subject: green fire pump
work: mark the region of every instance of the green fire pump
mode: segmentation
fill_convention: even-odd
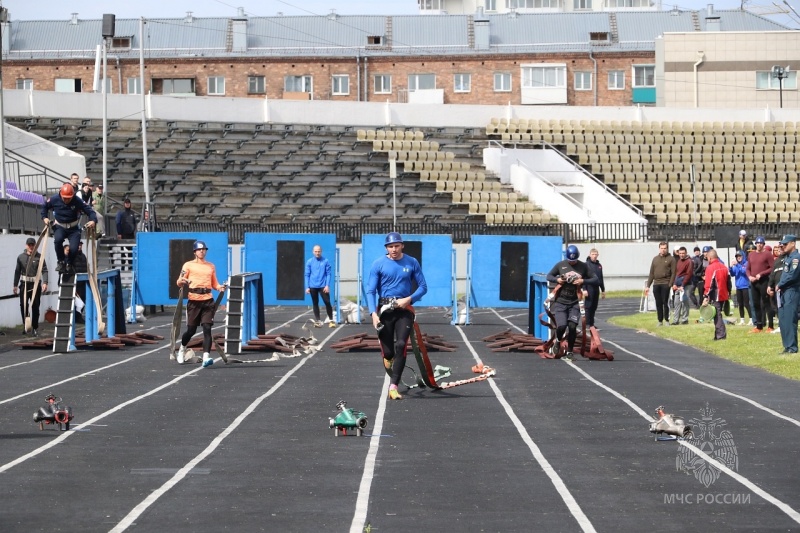
[[[335,418],[329,418],[329,425],[335,432],[335,436],[339,436],[341,430],[341,435],[347,435],[347,430],[354,428],[357,436],[362,436],[363,430],[368,424],[368,419],[365,413],[346,407],[346,402],[342,400],[337,403],[336,408],[340,411]]]

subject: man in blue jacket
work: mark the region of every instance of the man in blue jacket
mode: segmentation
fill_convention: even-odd
[[[747,311],[748,317],[752,322],[752,316],[751,311],[749,294],[750,284],[749,278],[746,271],[747,267],[747,261],[742,250],[738,250],[735,255],[735,262],[732,263],[729,269],[730,275],[734,277],[735,282],[737,304],[739,309],[740,318],[739,325],[745,325],[745,308]]]
[[[305,277],[306,293],[311,296],[316,327],[321,327],[319,301],[319,297],[321,296],[326,308],[327,318],[330,328],[335,328],[336,324],[332,316],[332,309],[330,297],[331,265],[327,259],[322,256],[322,251],[321,246],[315,245],[312,250],[313,256],[307,262],[305,270]]]
[[[798,353],[797,331],[798,321],[797,313],[800,306],[800,253],[796,248],[796,236],[786,234],[780,242],[783,248],[784,255],[783,257],[784,269],[780,279],[776,286],[780,332],[784,349],[783,353]]]
[[[91,227],[97,223],[96,212],[89,206],[76,194],[72,184],[66,182],[57,194],[48,199],[43,205],[41,211],[41,216],[45,225],[50,225],[49,212],[53,211],[55,229],[54,234],[55,251],[58,262],[57,271],[67,275],[76,273],[73,266],[80,242],[81,230],[79,224],[81,212],[90,219],[86,226]],[[69,240],[69,256],[65,256],[63,244],[65,240]]]

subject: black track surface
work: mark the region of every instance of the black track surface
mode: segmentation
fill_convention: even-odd
[[[498,371],[494,380],[439,391],[407,390],[402,401],[385,401],[385,375],[378,352],[336,353],[328,346],[344,336],[371,331],[367,324],[313,330],[324,348],[314,355],[265,363],[182,367],[168,360],[170,310],[133,327],[165,335],[163,343],[118,351],[85,351],[51,356],[47,351],[10,349],[0,355],[0,532],[109,531],[120,525],[130,531],[350,531],[443,531],[800,531],[799,447],[800,385],[656,337],[610,326],[603,319],[611,314],[634,312],[636,301],[608,300],[601,302],[597,320],[607,349],[615,351],[615,362],[543,360],[532,354],[491,352],[481,338],[515,326],[525,331],[528,312],[515,309],[472,309],[471,326],[452,327],[441,309],[417,308],[421,328],[459,346],[454,353],[430,352],[432,363],[452,367],[452,379],[469,378],[477,358]],[[735,442],[739,481],[723,473],[708,486],[676,468],[683,447],[676,442],[655,442],[644,417],[662,404],[672,413],[699,420],[707,404]],[[38,430],[31,417],[50,391],[63,398],[76,414],[71,431]],[[341,398],[370,417],[364,437],[336,436],[327,424]],[[305,308],[267,308],[268,328],[298,336],[309,314]],[[371,444],[376,450],[373,475],[361,484]],[[710,455],[723,444],[709,436],[701,445]],[[370,437],[385,406],[380,438]],[[367,515],[356,513],[360,488]],[[749,482],[762,489],[771,501],[752,491]],[[241,358],[256,359],[270,355],[247,353]]]

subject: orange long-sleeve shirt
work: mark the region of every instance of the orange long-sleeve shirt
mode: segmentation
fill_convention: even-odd
[[[191,289],[212,289],[221,290],[222,286],[219,283],[216,277],[216,272],[214,264],[206,261],[201,261],[195,259],[185,263],[182,268],[181,277],[188,279],[190,292],[188,294],[189,300],[201,301],[213,298],[210,292],[205,294],[199,294],[191,292]],[[180,280],[176,283],[180,286]]]

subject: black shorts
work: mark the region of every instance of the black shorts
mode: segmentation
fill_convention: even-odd
[[[552,305],[551,310],[555,318],[556,326],[566,326],[569,321],[577,324],[580,323],[580,305],[578,301],[571,303],[563,303],[556,300]]]
[[[187,326],[197,326],[201,324],[213,324],[214,320],[214,298],[210,298],[205,300],[189,300],[187,306]]]

